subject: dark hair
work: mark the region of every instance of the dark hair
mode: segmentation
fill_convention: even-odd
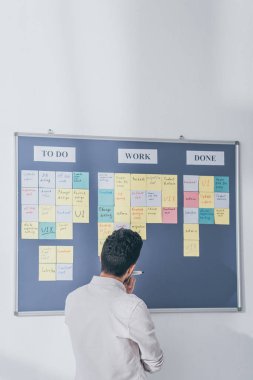
[[[121,228],[121,229],[115,231],[110,235],[107,238],[104,243],[101,254],[101,263],[102,271],[106,273],[114,275],[119,277],[123,276],[131,265],[136,263],[139,257],[140,253],[143,243],[142,239],[138,233],[128,229]]]

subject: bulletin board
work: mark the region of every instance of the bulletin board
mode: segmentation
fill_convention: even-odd
[[[144,300],[151,311],[234,311],[241,310],[239,199],[239,143],[222,141],[155,140],[53,135],[36,135],[17,133],[15,137],[16,141],[17,212],[16,306],[15,315],[52,315],[63,314],[67,295],[75,289],[89,282],[93,275],[99,275],[101,250],[106,237],[118,228],[130,228],[140,233],[143,239],[143,247],[135,270],[141,270],[145,273],[137,278],[135,294]]]

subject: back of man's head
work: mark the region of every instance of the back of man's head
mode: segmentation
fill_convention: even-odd
[[[120,277],[124,275],[130,266],[136,263],[139,257],[140,253],[143,243],[142,239],[138,233],[133,231],[129,229],[125,229],[121,228],[121,229],[114,231],[112,235],[108,236],[103,246],[101,256],[101,263],[102,271],[105,273],[111,274],[115,276]]]

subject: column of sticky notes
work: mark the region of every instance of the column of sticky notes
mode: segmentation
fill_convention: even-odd
[[[225,176],[208,176],[184,175],[184,232],[184,256],[199,256],[199,240],[200,242],[199,227],[200,224],[218,224],[229,225],[229,177]]]
[[[73,246],[39,246],[39,281],[54,281],[73,280]]]
[[[98,253],[100,255],[103,244],[107,236],[111,234],[114,230],[121,228],[130,228],[140,234],[143,240],[147,239],[146,223],[177,223],[177,175],[121,173],[98,173]]]
[[[22,218],[21,233],[22,239],[73,239],[73,223],[89,223],[89,173],[83,172],[66,172],[44,171],[22,170],[21,177],[22,186],[21,191]]]

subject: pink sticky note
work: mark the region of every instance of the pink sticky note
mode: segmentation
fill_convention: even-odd
[[[167,208],[167,207],[162,209],[162,222],[165,223],[177,224],[177,208]]]
[[[198,208],[199,206],[199,193],[197,192],[184,192],[184,208]]]

